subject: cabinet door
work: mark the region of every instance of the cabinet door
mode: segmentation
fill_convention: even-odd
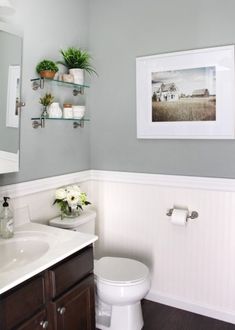
[[[4,293],[0,298],[0,330],[8,330],[17,329],[17,327],[33,317],[40,311],[44,310],[46,305],[45,288],[45,279],[43,274],[35,277],[19,285],[13,289],[8,292]]]
[[[94,282],[93,275],[91,275],[82,281],[72,289],[66,293],[60,298],[56,300],[53,304],[54,313],[56,314],[55,319],[55,329],[60,330],[95,330],[95,317],[94,286]]]
[[[49,323],[46,316],[46,312],[45,310],[39,313],[19,327],[17,327],[17,330],[41,330],[45,329],[49,330],[52,329],[51,324],[49,324]]]

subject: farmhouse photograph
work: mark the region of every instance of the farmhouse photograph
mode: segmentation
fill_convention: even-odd
[[[152,122],[185,121],[216,121],[216,69],[213,65],[209,67],[205,67],[179,70],[159,72],[152,72]]]

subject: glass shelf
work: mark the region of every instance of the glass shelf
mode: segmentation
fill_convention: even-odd
[[[31,120],[32,120],[32,124],[33,128],[39,128],[37,127],[45,128],[45,123],[47,120],[56,121],[68,121],[73,122],[73,128],[79,128],[77,127],[83,128],[85,122],[89,122],[91,120],[87,118],[78,119],[70,118],[54,118],[36,117],[32,117]]]
[[[90,87],[86,84],[83,85],[67,82],[55,79],[43,78],[37,77],[39,78],[34,78],[30,80],[33,82],[39,82],[39,84],[41,80],[43,80],[54,83],[60,86],[65,86],[73,88],[88,88]]]
[[[32,89],[34,90],[43,89],[44,87],[44,83],[45,81],[50,83],[55,84],[58,86],[73,88],[73,95],[76,96],[79,94],[83,94],[84,92],[84,88],[89,88],[89,86],[85,84],[83,85],[67,82],[55,79],[43,78],[37,77],[39,78],[35,78],[31,79],[32,85]]]
[[[91,119],[84,118],[80,119],[70,118],[52,118],[42,117],[42,119],[46,120],[50,120],[65,121],[84,121],[89,122],[90,120]],[[32,117],[31,120],[41,120],[41,117]]]

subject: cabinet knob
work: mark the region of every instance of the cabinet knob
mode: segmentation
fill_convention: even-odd
[[[44,330],[45,329],[47,328],[49,324],[48,321],[41,321],[40,324]]]
[[[65,307],[59,307],[57,310],[57,312],[61,315],[63,315],[65,313],[66,309]]]

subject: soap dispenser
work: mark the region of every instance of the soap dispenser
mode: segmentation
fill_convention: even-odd
[[[3,197],[4,201],[2,207],[2,209],[0,215],[1,234],[2,238],[9,238],[13,237],[14,233],[13,226],[14,221],[13,220],[13,213],[10,209],[8,201],[9,197]]]

